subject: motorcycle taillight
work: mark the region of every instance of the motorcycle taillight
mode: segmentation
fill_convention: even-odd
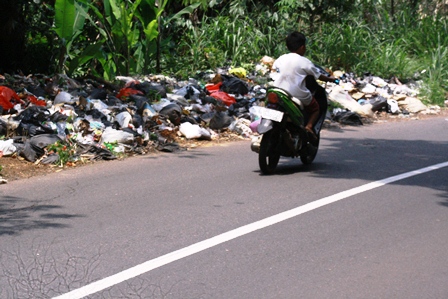
[[[267,95],[267,102],[268,104],[277,105],[279,102],[279,98],[277,94],[273,92],[269,92]]]

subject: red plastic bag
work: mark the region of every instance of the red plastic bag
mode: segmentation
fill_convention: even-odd
[[[37,106],[41,106],[45,107],[46,105],[46,104],[45,100],[39,100],[36,96],[29,94],[27,97],[28,100],[32,103]]]
[[[226,106],[230,106],[235,103],[236,103],[236,99],[232,96],[225,92],[221,91],[216,91],[212,93],[211,94],[210,96],[214,98],[223,102]]]
[[[4,110],[8,110],[13,108],[15,104],[19,103],[23,103],[22,101],[15,91],[5,86],[0,86],[0,106],[2,106]]]
[[[124,87],[126,88],[122,88],[117,95],[117,99],[118,98],[122,100],[126,100],[130,95],[138,94],[142,95],[144,94],[140,91],[132,88],[128,88]]]
[[[220,90],[220,88],[223,83],[224,82],[218,82],[217,84],[211,85],[206,85],[205,88],[211,93],[215,92]]]
[[[140,84],[140,81],[136,80],[130,80],[132,81],[128,81],[122,89],[121,88],[116,97],[122,100],[126,100],[128,99],[130,95],[139,94],[139,95],[143,95],[143,92],[140,91],[134,88],[135,85]]]

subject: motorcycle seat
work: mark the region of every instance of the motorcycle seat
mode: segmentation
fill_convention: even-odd
[[[304,104],[298,98],[294,97],[289,93],[287,91],[280,88],[276,88],[274,89],[278,92],[280,92],[289,97],[296,105],[300,107],[301,110],[305,109],[304,108]]]
[[[295,97],[292,97],[291,99],[295,104],[299,106],[301,110],[304,110],[304,104],[300,101],[301,100]]]

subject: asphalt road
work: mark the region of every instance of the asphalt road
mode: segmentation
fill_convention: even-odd
[[[88,298],[311,298],[448,298],[448,120],[441,117],[425,120],[371,125],[323,131],[319,152],[314,164],[305,167],[296,159],[281,159],[277,174],[268,177],[260,174],[256,155],[245,141],[173,154],[151,155],[87,166],[45,176],[13,182],[0,186],[0,298],[75,298],[88,294]]]

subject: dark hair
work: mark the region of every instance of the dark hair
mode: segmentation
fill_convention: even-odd
[[[301,46],[305,45],[306,41],[306,39],[305,35],[296,31],[294,31],[287,36],[286,41],[286,45],[289,51],[294,52],[296,52]]]

